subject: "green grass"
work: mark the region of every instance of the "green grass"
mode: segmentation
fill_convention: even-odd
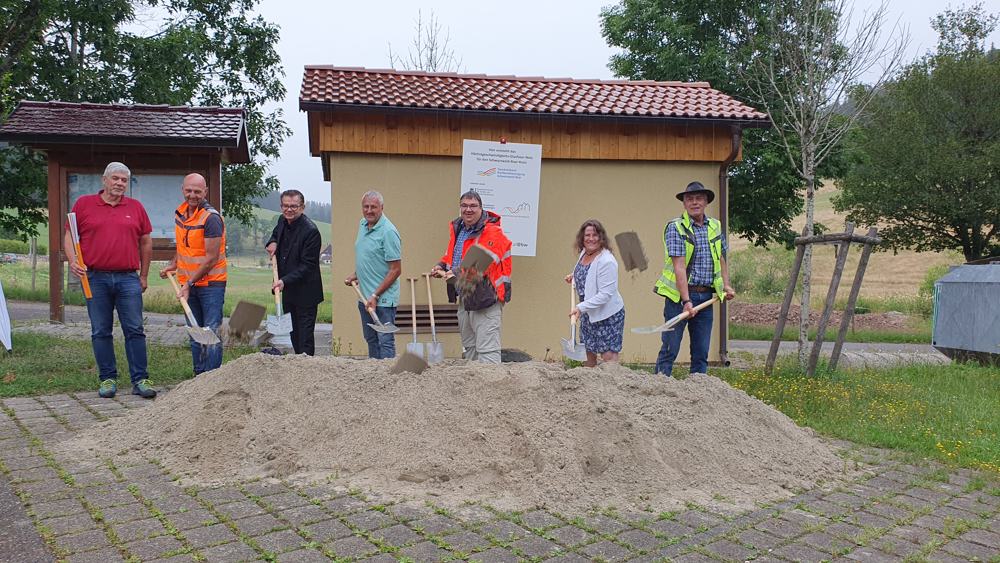
[[[862,444],[901,450],[963,466],[1000,472],[1000,419],[996,411],[996,399],[1000,394],[1000,370],[965,364],[942,366],[911,366],[888,369],[830,373],[812,378],[806,376],[796,367],[785,364],[768,377],[760,368],[744,371],[723,369],[713,372],[734,386],[778,409],[800,424],[828,435]]]
[[[90,342],[82,340],[67,340],[44,335],[19,333],[15,332],[13,336],[13,353],[0,352],[0,397],[29,396],[65,392],[97,390],[98,376]],[[190,347],[149,344],[148,372],[155,387],[178,383],[192,377],[192,360]],[[116,352],[119,375],[118,381],[120,391],[130,392],[128,369],[122,344],[116,342]],[[224,353],[224,362],[255,351],[249,348],[227,348]]]
[[[918,344],[929,344],[931,340],[931,325],[929,320],[922,320],[908,330],[848,330],[845,341],[850,342],[907,343]],[[736,340],[772,340],[774,333],[774,328],[769,326],[742,324],[731,323],[729,331],[729,338]],[[782,335],[782,341],[798,341],[798,324],[787,323]],[[828,327],[824,341],[831,342],[835,341],[839,328],[839,324],[832,328]],[[813,327],[809,332],[810,341],[814,340],[817,332]]]
[[[266,306],[270,314],[274,312],[274,298],[270,291],[272,276],[271,268],[235,267],[230,266],[223,314],[229,316],[239,301],[243,300]],[[36,281],[36,290],[31,290],[31,276],[30,265],[23,263],[0,265],[0,276],[7,299],[45,302],[49,300],[48,282],[49,278],[47,265],[38,268]],[[144,294],[144,311],[182,315],[183,311],[178,303],[168,280],[160,279],[157,274],[163,263],[154,263],[151,268],[148,291]],[[323,277],[324,289],[327,293],[339,289],[333,284],[331,268],[322,265],[321,272]],[[64,295],[64,303],[83,306],[84,300],[80,291],[66,291]],[[332,312],[329,305],[320,304],[317,322],[331,323]],[[340,289],[351,291],[340,283]]]

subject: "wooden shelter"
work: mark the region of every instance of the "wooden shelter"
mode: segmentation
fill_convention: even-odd
[[[245,110],[240,108],[103,104],[21,101],[0,129],[0,140],[20,144],[45,153],[48,161],[49,266],[50,270],[50,320],[63,321],[63,261],[67,258],[62,248],[64,220],[77,196],[98,191],[105,166],[112,161],[124,162],[132,171],[132,184],[128,195],[142,201],[153,224],[154,261],[169,259],[174,255],[173,212],[181,200],[179,190],[183,176],[193,172],[200,173],[207,179],[209,190],[208,201],[217,208],[223,210],[221,192],[222,163],[246,163],[250,161],[247,139]]]
[[[326,66],[307,66],[300,94],[300,109],[308,113],[310,152],[321,159],[324,178],[331,182],[333,261],[334,280],[343,279],[354,270],[353,245],[360,218],[360,196],[368,189],[379,189],[385,196],[385,212],[400,230],[403,242],[403,277],[421,275],[442,256],[447,240],[447,223],[457,216],[464,139],[540,144],[542,151],[536,256],[514,256],[512,302],[504,308],[503,346],[522,349],[537,359],[559,355],[559,336],[566,336],[567,291],[562,279],[576,263],[572,245],[578,226],[589,217],[601,220],[610,233],[636,231],[653,265],[646,272],[620,270],[620,289],[626,303],[627,327],[662,322],[663,299],[650,292],[663,265],[662,234],[665,223],[683,211],[674,195],[693,179],[714,188],[719,196],[708,212],[727,223],[727,168],[739,156],[743,127],[770,127],[768,116],[702,83],[579,80],[414,72]],[[343,350],[359,351],[364,347],[352,292],[333,290],[334,338]],[[653,362],[660,344],[657,338],[630,335],[627,330],[623,361]],[[719,322],[712,359],[725,361],[726,322]],[[397,325],[408,326],[410,291],[404,284]],[[457,335],[447,335],[446,350],[452,357],[461,353]],[[421,327],[427,300],[425,290],[416,297]],[[444,302],[444,287],[434,286],[435,304]]]

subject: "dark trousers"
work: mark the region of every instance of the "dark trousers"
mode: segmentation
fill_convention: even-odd
[[[285,312],[291,314],[292,324],[292,331],[290,335],[290,339],[292,343],[295,354],[306,354],[311,356],[315,356],[315,327],[317,316],[318,304],[302,306],[301,305],[285,304]]]
[[[685,328],[687,326],[690,337],[690,373],[707,373],[708,367],[707,361],[710,345],[713,322],[713,309],[709,307],[699,312],[694,318],[682,321],[674,327],[674,331],[661,332],[662,345],[658,355],[656,365],[656,372],[671,376],[674,362],[679,352]],[[674,302],[668,298],[664,298],[665,302],[664,313],[664,320],[666,321],[683,312],[683,304]],[[692,306],[697,306],[712,298],[713,293],[707,292],[690,292]]]
[[[131,381],[135,383],[148,377],[146,339],[143,328],[143,295],[138,274],[134,272],[102,272],[88,269],[87,273],[93,296],[86,304],[92,327],[92,345],[100,379],[116,379],[118,375],[112,332],[113,328],[113,314],[116,309],[125,341],[125,350]]]

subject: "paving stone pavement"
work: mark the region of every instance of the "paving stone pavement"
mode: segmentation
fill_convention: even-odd
[[[69,458],[57,452],[56,443],[99,421],[145,407],[151,403],[127,394],[108,401],[86,392],[0,400],[0,509],[0,560],[24,562],[61,560],[71,562],[144,561],[255,561],[302,562],[335,560],[398,561],[649,561],[1000,561],[1000,479],[996,476],[924,462],[905,461],[892,452],[845,445],[845,462],[866,468],[864,476],[836,487],[805,491],[786,501],[748,511],[722,511],[691,505],[682,510],[622,512],[613,509],[581,514],[562,514],[542,509],[510,513],[477,504],[448,509],[420,502],[401,502],[326,484],[299,486],[277,482],[251,481],[213,488],[180,487],[176,476],[152,460],[136,464],[117,459]]]

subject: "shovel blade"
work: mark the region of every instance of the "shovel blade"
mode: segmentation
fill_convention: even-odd
[[[579,361],[586,361],[586,348],[581,344],[577,344],[567,339],[561,339],[562,345],[562,351],[564,356],[572,360]]]
[[[414,373],[419,375],[428,368],[428,364],[420,357],[408,352],[401,355],[389,372],[395,374],[406,372]]]
[[[260,305],[241,300],[237,304],[230,317],[229,324],[230,332],[240,335],[245,334],[251,334],[257,330],[260,326],[261,321],[265,319],[265,308]]]
[[[444,355],[443,344],[439,342],[430,342],[424,344],[425,348],[427,362],[431,364],[441,363],[444,359]]]
[[[415,342],[411,342],[406,344],[406,353],[411,354],[418,357],[422,359],[425,357],[425,351],[422,343]]]
[[[673,330],[668,326],[669,325],[665,323],[660,325],[647,327],[636,327],[631,329],[631,332],[638,334],[651,334],[663,332],[669,330]]]
[[[187,332],[192,339],[197,343],[202,345],[209,346],[220,344],[221,342],[217,335],[208,328],[192,327],[187,327]]]
[[[267,319],[267,331],[274,335],[289,334],[292,330],[292,322],[290,314],[284,314],[279,316],[269,315]]]
[[[368,326],[377,332],[381,333],[390,334],[398,332],[400,329],[396,326],[392,324],[385,324],[367,323]]]

